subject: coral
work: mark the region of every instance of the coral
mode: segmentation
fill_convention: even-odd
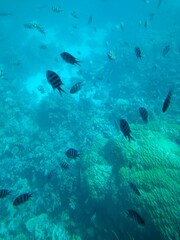
[[[113,186],[114,184],[112,176],[112,166],[108,165],[106,159],[103,157],[105,153],[104,146],[108,145],[108,139],[102,138],[98,138],[97,140],[92,147],[89,152],[86,153],[83,158],[83,174],[84,184],[85,184],[84,188],[88,193],[90,197],[96,201],[100,201],[104,199],[106,195],[112,194],[113,192],[114,187]]]
[[[86,180],[86,184],[85,182],[88,192],[89,190],[90,197],[95,200],[95,199],[99,201],[103,200],[105,197],[109,192],[111,188],[109,183],[111,176],[112,170],[111,172],[111,167],[107,167],[106,165],[95,164],[93,165],[87,169],[84,175]]]
[[[180,210],[180,201],[179,197],[180,189],[180,170],[179,159],[174,152],[172,142],[161,133],[156,131],[148,131],[138,126],[136,131],[139,138],[138,141],[130,144],[126,143],[123,149],[123,151],[129,161],[133,161],[134,166],[128,175],[124,168],[119,168],[119,173],[120,179],[126,181],[128,176],[137,183],[142,194],[142,198],[137,200],[133,199],[133,203],[140,204],[145,209],[147,214],[157,228],[161,229],[161,233],[165,239],[178,239],[178,232],[179,226],[178,213]],[[131,201],[132,197],[128,199]]]
[[[68,240],[69,238],[69,236],[65,229],[64,229],[60,226],[54,226],[52,234],[52,240]]]
[[[178,239],[180,203],[179,195],[180,191],[180,169],[178,151],[177,146],[169,139],[168,130],[165,135],[166,125],[161,130],[157,125],[153,124],[148,128],[141,125],[132,125],[131,127],[135,140],[129,143],[124,137],[122,142],[119,136],[114,137],[110,140],[103,138],[99,138],[93,145],[90,151],[86,153],[83,159],[84,176],[84,189],[86,189],[92,201],[101,202],[105,204],[104,200],[106,196],[111,196],[110,201],[107,206],[112,206],[119,203],[118,208],[126,209],[129,207],[133,207],[143,215],[148,225],[153,226],[153,231],[158,232],[160,228],[160,233],[164,239]],[[128,181],[134,182],[141,193],[141,197],[136,196],[129,186]],[[152,230],[151,226],[150,228],[146,229],[146,234],[150,234]],[[116,201],[115,193],[118,193],[120,201]],[[132,169],[129,168],[129,161],[132,165]]]

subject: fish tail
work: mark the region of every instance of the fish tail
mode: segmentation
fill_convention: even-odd
[[[35,193],[36,192],[33,192],[29,193],[29,198],[33,197]]]
[[[61,87],[61,91],[65,93],[67,92],[65,91],[64,91]]]
[[[83,156],[82,153],[78,153],[77,157],[80,159],[82,159]]]
[[[82,61],[76,61],[75,63],[80,66],[81,66],[80,62],[84,62]]]
[[[130,135],[128,135],[128,139],[130,143],[132,139],[134,141],[136,140]]]
[[[12,193],[12,191],[10,190],[8,190],[7,195],[11,195]]]
[[[63,89],[59,87],[58,90],[60,93],[62,97],[62,92],[66,93]]]

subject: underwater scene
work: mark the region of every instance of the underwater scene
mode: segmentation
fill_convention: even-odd
[[[0,0],[0,176],[0,240],[153,240],[180,240],[180,0],[30,0]]]

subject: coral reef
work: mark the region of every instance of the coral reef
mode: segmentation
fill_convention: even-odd
[[[115,137],[111,140],[99,139],[94,144],[90,152],[86,154],[84,160],[85,168],[85,188],[87,188],[92,200],[103,202],[106,195],[112,195],[111,201],[107,204],[114,205],[117,201],[117,197],[112,197],[117,191],[118,185],[121,186],[121,192],[123,192],[123,199],[119,199],[123,208],[127,208],[127,206],[134,206],[140,209],[146,217],[147,225],[153,226],[158,230],[159,228],[164,239],[178,239],[179,220],[180,202],[179,196],[180,190],[180,182],[179,173],[180,171],[179,158],[177,154],[177,146],[164,135],[164,133],[159,132],[159,127],[157,126],[152,127],[151,131],[140,125],[132,126],[136,141],[130,143],[124,139],[120,142],[120,137]],[[136,183],[141,193],[141,197],[136,197],[133,192],[129,189],[128,182],[130,180]],[[132,163],[132,169],[129,168],[128,162]],[[164,125],[164,129],[168,128],[168,126]],[[116,188],[112,186],[116,182]]]

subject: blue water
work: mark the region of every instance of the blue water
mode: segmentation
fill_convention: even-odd
[[[60,1],[20,1],[0,0],[0,154],[0,183],[0,239],[21,239],[86,240],[95,239],[120,240],[179,239],[180,233],[180,151],[179,147],[180,137],[180,15],[180,2],[176,0],[134,0]],[[57,89],[53,90],[46,77],[47,69],[56,72],[61,78],[65,93],[60,94]],[[126,119],[130,128],[130,133],[135,141],[128,141],[119,124],[120,119]],[[63,52],[68,52],[80,61],[80,66],[67,63],[59,55]],[[25,193],[33,193],[33,197],[18,206],[13,206],[14,198]],[[75,148],[81,155],[75,159],[68,159],[65,153],[69,148]],[[141,226],[136,218],[127,215],[131,208],[145,220],[145,226]],[[139,114],[138,107],[145,107],[148,112],[148,124],[145,124]],[[163,114],[162,105],[171,89],[172,94],[167,111]],[[75,94],[70,94],[71,87],[78,82],[82,82],[82,88]],[[129,181],[133,182],[141,193],[138,197],[129,185]],[[135,47],[139,47],[143,58],[138,58],[135,53]],[[66,162],[70,165],[68,171],[61,167],[61,162]],[[171,50],[163,57],[163,50],[168,44]],[[3,196],[2,189],[10,190],[10,195]],[[91,15],[93,22],[87,24]],[[108,54],[112,54],[113,59],[109,59]]]

